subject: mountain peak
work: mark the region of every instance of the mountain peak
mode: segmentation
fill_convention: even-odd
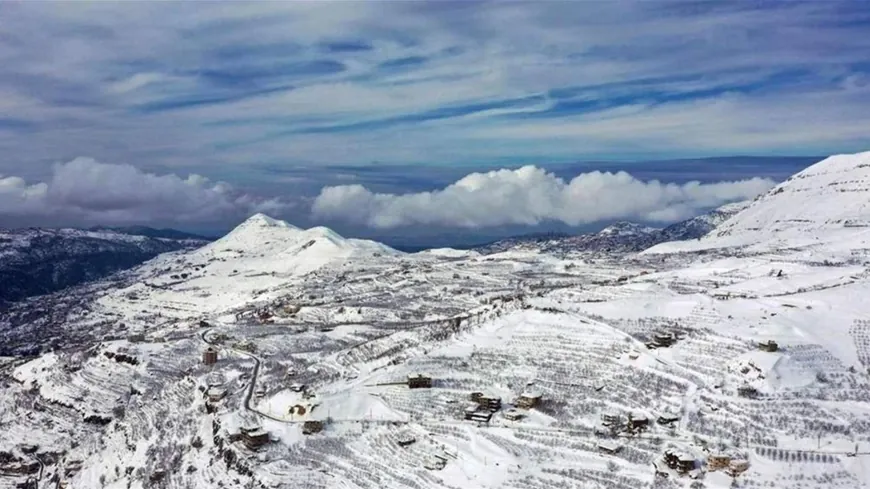
[[[263,213],[256,213],[244,221],[240,226],[250,227],[254,226],[261,227],[277,227],[299,229],[285,221],[273,218]]]

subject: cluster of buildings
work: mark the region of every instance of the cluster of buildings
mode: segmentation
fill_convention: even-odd
[[[464,419],[472,421],[487,423],[491,420],[492,416],[503,408],[502,399],[498,396],[481,392],[472,392],[469,397],[471,403],[464,411]],[[504,418],[511,421],[516,421],[521,419],[526,416],[520,409],[526,410],[534,408],[540,405],[543,397],[540,392],[533,390],[527,390],[520,394],[514,402],[514,406],[505,410],[503,414]]]
[[[687,475],[694,479],[700,478],[703,473],[701,465],[694,455],[684,452],[670,449],[665,451],[661,458],[653,462],[656,475],[660,477],[668,477],[672,472],[681,475]],[[748,470],[749,464],[748,460],[736,458],[723,453],[714,453],[707,456],[706,463],[703,468],[708,472],[717,471],[722,471],[734,477]]]

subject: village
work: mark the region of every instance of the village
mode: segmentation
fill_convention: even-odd
[[[595,447],[602,456],[617,456],[633,439],[654,437],[671,440],[650,465],[656,477],[701,479],[706,472],[721,472],[736,479],[751,467],[743,449],[716,449],[705,445],[699,446],[688,437],[680,437],[675,429],[681,416],[670,412],[655,413],[606,411],[601,413],[598,424],[586,435],[595,440]],[[261,418],[297,425],[303,436],[329,435],[330,425],[353,423],[372,423],[374,419],[337,419],[326,414],[328,408],[322,405],[313,389],[308,385],[294,381],[296,371],[290,370],[285,374],[286,389],[299,394],[300,401],[286,407],[283,416],[249,409],[222,416],[223,422],[216,424],[215,436],[254,452],[275,441],[261,423]],[[503,429],[515,427],[547,401],[545,394],[530,383],[513,398],[505,401],[498,395],[481,391],[468,392],[465,400],[452,399],[447,402],[455,407],[454,418],[393,420],[384,423],[399,427],[421,422],[452,425],[461,420],[483,430],[493,425]],[[221,376],[213,373],[208,376],[207,385],[201,388],[208,413],[219,413],[227,395]],[[439,383],[426,373],[409,373],[404,381],[388,382],[377,385],[404,386],[409,390],[432,389]],[[670,347],[683,336],[678,332],[657,332],[646,345],[650,350]],[[452,459],[437,448],[420,462],[428,470],[442,470]],[[404,448],[417,443],[417,436],[408,430],[401,430],[395,436],[396,446]],[[202,363],[210,368],[218,364],[219,349],[209,345],[202,353]],[[772,341],[757,345],[761,351],[775,352],[778,345]],[[255,399],[265,398],[266,390],[262,385],[255,388],[250,384]],[[247,352],[256,351],[247,343],[240,343]],[[548,433],[560,428],[540,427]],[[636,360],[638,353],[631,351],[629,357]],[[737,395],[746,395],[741,386]],[[536,429],[527,425],[524,429]]]

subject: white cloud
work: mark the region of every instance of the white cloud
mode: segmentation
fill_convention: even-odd
[[[101,163],[89,158],[77,158],[69,162],[55,165],[50,180],[30,185],[20,177],[0,175],[0,218],[32,219],[32,225],[40,225],[46,222],[59,222],[85,224],[172,223],[193,224],[232,222],[255,212],[281,213],[289,209],[292,205],[277,199],[267,199],[240,192],[224,182],[213,182],[201,175],[193,174],[185,178],[172,174],[159,175],[142,171],[130,165]]]
[[[690,217],[707,208],[754,197],[772,187],[774,181],[758,178],[731,182],[709,183],[690,182],[682,185],[654,181],[641,181],[624,172],[614,173],[591,172],[581,174],[567,182],[544,170],[533,166],[527,166],[514,170],[505,169],[484,173],[472,173],[441,190],[401,195],[374,193],[359,184],[324,187],[311,206],[315,218],[340,219],[381,229],[413,225],[455,226],[468,228],[507,225],[534,225],[547,221],[560,221],[572,226],[614,219],[634,219],[646,221],[668,222]]]

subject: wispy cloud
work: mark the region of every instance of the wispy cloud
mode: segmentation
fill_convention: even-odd
[[[783,154],[840,152],[866,148],[870,140],[859,128],[870,126],[870,36],[870,9],[865,2],[647,2],[368,2],[60,3],[37,2],[4,4],[0,36],[0,106],[5,114],[0,125],[1,172],[23,168],[37,176],[48,177],[51,163],[84,154],[103,160],[175,168],[219,167],[222,174],[277,161],[323,164],[383,162],[404,163],[484,163],[510,156],[536,161],[593,158],[661,157],[745,153]]]

